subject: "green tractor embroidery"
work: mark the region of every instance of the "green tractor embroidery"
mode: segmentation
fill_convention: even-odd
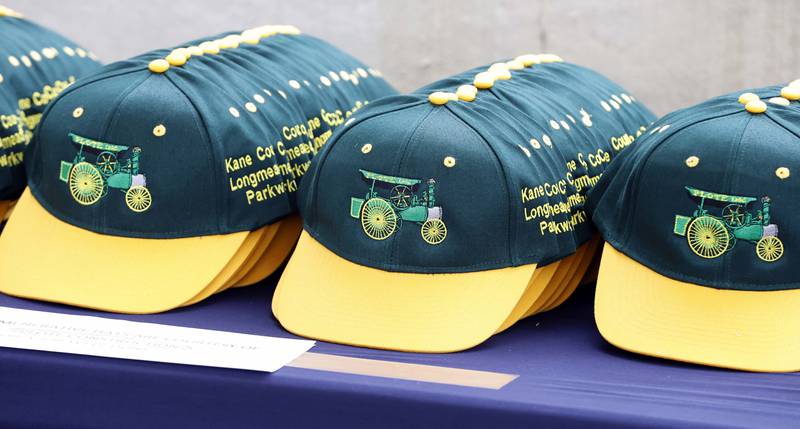
[[[738,240],[755,243],[756,255],[765,262],[774,262],[782,257],[784,249],[782,241],[778,238],[778,225],[770,223],[770,199],[767,195],[760,199],[762,207],[754,213],[746,212],[747,205],[758,198],[720,194],[701,190],[690,187],[685,187],[690,195],[700,199],[699,205],[691,216],[675,215],[674,233],[687,238],[688,245],[693,252],[703,258],[716,258],[733,248]],[[720,216],[710,214],[704,207],[706,199],[725,203]]]
[[[125,193],[125,200],[128,207],[135,212],[144,212],[149,208],[152,202],[151,194],[147,188],[145,175],[139,173],[139,157],[141,149],[137,147],[132,148],[130,157],[126,160],[120,159],[120,154],[130,149],[128,146],[119,145],[93,140],[72,133],[68,136],[80,147],[72,162],[61,161],[60,172],[60,180],[67,183],[71,195],[80,205],[93,205],[108,193],[108,188],[118,189]],[[92,149],[97,152],[94,163],[87,161],[86,156],[91,152],[87,149]]]
[[[398,177],[385,175],[364,170],[359,170],[366,179],[371,182],[369,189],[364,198],[351,197],[350,214],[353,218],[360,219],[363,231],[370,238],[376,240],[383,240],[391,236],[397,228],[399,221],[413,222],[421,225],[421,234],[424,241],[429,244],[436,245],[442,242],[446,238],[447,230],[442,218],[442,207],[435,205],[435,193],[436,183],[434,179],[423,180]],[[388,192],[388,196],[380,196],[376,187],[391,188]],[[427,186],[420,192],[418,188],[424,181]]]

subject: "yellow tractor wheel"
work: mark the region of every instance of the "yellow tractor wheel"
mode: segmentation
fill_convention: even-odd
[[[125,196],[125,200],[128,207],[133,211],[138,213],[146,211],[151,206],[152,200],[151,194],[147,188],[143,186],[133,186],[126,191]]]
[[[421,230],[421,234],[424,241],[432,245],[437,245],[446,239],[447,231],[445,223],[440,219],[429,219],[423,223]]]
[[[756,253],[759,258],[766,262],[774,262],[782,257],[784,248],[782,242],[778,237],[772,236],[768,236],[760,239],[756,244]]]
[[[703,215],[691,221],[687,228],[687,241],[690,248],[694,253],[701,257],[709,259],[719,257],[727,250],[730,243],[730,236],[727,229],[721,220],[708,216]]]
[[[75,200],[80,204],[85,205],[91,205],[95,203],[104,195],[105,185],[104,180],[99,170],[93,165],[87,162],[79,162],[72,167],[69,173],[68,184],[70,193]]]
[[[375,240],[383,240],[392,235],[397,226],[397,217],[395,212],[389,202],[380,198],[370,198],[362,206],[360,218],[363,230],[367,236]]]

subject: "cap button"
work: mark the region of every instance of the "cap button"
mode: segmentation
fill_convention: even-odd
[[[471,85],[462,85],[457,89],[456,94],[460,100],[470,102],[475,100],[478,90],[475,86]]]
[[[787,99],[782,97],[773,97],[768,100],[771,103],[783,106],[789,106],[791,101]]]
[[[198,46],[193,46],[186,48],[189,54],[193,56],[202,56],[204,53],[202,49]]]
[[[507,67],[511,70],[520,70],[525,68],[525,65],[522,60],[516,59],[512,60],[511,60],[506,63]]]
[[[753,93],[749,92],[745,93],[743,93],[739,96],[738,101],[740,103],[744,105],[745,105],[749,102],[755,100],[759,100],[760,98],[759,96]]]
[[[518,56],[516,59],[520,61],[524,64],[525,67],[529,67],[533,65],[541,63],[540,62],[540,58],[538,55],[530,54],[526,54],[524,55]]]
[[[187,61],[186,55],[181,52],[176,50],[172,52],[166,57],[166,61],[173,66],[180,66],[184,65]]]
[[[496,78],[494,73],[486,72],[481,72],[476,75],[474,79],[474,86],[480,89],[487,89],[491,88],[494,84]]]
[[[796,86],[788,86],[783,88],[782,88],[780,93],[782,97],[792,101],[799,100],[800,98],[800,87]]]
[[[220,52],[220,48],[218,43],[211,41],[205,41],[207,42],[203,42],[198,46],[202,50],[204,54],[217,54]]]
[[[431,103],[435,105],[445,105],[448,101],[452,100],[452,95],[448,93],[444,92],[437,91],[430,94],[428,98]]]
[[[148,68],[151,72],[156,73],[163,73],[170,68],[170,64],[167,60],[163,59],[157,59],[152,61],[148,64]]]
[[[751,113],[757,114],[765,112],[767,109],[767,104],[760,100],[750,100],[745,106],[746,110]]]

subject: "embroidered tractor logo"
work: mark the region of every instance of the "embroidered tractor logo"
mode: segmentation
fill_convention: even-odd
[[[447,230],[442,218],[442,208],[435,205],[435,193],[436,183],[434,179],[423,180],[398,177],[385,175],[364,170],[359,170],[366,179],[371,182],[369,189],[364,198],[351,197],[350,216],[361,221],[362,229],[367,236],[375,240],[384,240],[393,234],[397,228],[400,221],[414,222],[421,225],[421,234],[424,241],[429,244],[436,245],[442,242],[446,238]],[[378,188],[391,188],[386,196],[379,195]],[[428,185],[420,192],[418,188],[423,184]]]
[[[716,258],[733,248],[738,240],[754,243],[757,256],[765,262],[774,262],[782,257],[784,249],[782,241],[778,237],[778,226],[770,223],[770,199],[767,195],[761,198],[761,209],[754,213],[746,212],[747,206],[758,198],[720,194],[687,187],[686,188],[690,195],[700,199],[699,205],[691,216],[675,215],[674,233],[687,238],[688,245],[693,252],[702,258]],[[705,207],[706,199],[728,204],[723,207],[721,216],[711,215]]]
[[[140,148],[134,147],[129,158],[124,160],[120,158],[120,154],[130,149],[128,146],[119,145],[93,140],[70,133],[69,136],[79,149],[72,162],[61,161],[60,172],[60,180],[67,183],[71,195],[76,202],[83,205],[90,205],[94,204],[107,194],[109,188],[117,189],[125,193],[125,200],[128,207],[135,212],[144,212],[149,208],[152,202],[151,194],[146,187],[146,179],[144,175],[139,173],[139,162]],[[97,152],[94,163],[87,161],[86,157],[90,152],[90,148]]]

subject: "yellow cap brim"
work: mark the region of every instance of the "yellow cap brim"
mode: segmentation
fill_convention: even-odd
[[[573,254],[566,258],[565,257],[566,266],[564,270],[558,273],[558,278],[557,282],[551,286],[553,292],[548,296],[542,304],[538,312],[540,313],[548,310],[548,309],[561,295],[567,288],[570,281],[575,275],[576,272],[585,252],[585,247],[579,246]]]
[[[11,295],[115,312],[132,313],[154,313],[176,308],[194,297],[212,281],[234,255],[248,236],[248,232],[220,235],[173,239],[142,239],[99,234],[70,225],[49,214],[26,189],[23,194],[0,239],[0,291]]]
[[[209,284],[189,301],[185,302],[182,306],[186,306],[194,304],[203,300],[214,294],[225,290],[229,284],[232,284],[243,269],[242,267],[250,260],[254,253],[265,238],[271,237],[271,226],[265,226],[249,233],[235,254],[230,258],[228,262]]]
[[[657,273],[606,244],[603,251],[597,286],[595,305],[595,318],[600,332],[607,341],[622,349],[647,355],[693,363],[751,371],[784,372],[800,370],[800,296],[800,290],[772,291],[767,292],[724,290],[678,281]]]
[[[559,265],[558,260],[546,266],[537,268],[529,281],[529,284],[521,299],[518,302],[512,312],[498,329],[496,333],[503,332],[523,317],[527,310],[546,292],[546,288]]]
[[[538,298],[524,313],[520,318],[520,319],[532,316],[541,312],[553,296],[559,293],[560,288],[570,270],[570,268],[573,264],[573,260],[575,257],[575,253],[557,261],[556,270],[552,273],[543,293]],[[578,248],[576,252],[581,251]]]
[[[541,311],[549,311],[561,305],[572,295],[579,285],[583,284],[583,280],[587,271],[597,252],[599,241],[599,237],[595,236],[588,242],[581,246],[582,253],[564,287],[560,289],[559,294],[546,304],[545,308]]]
[[[536,264],[467,273],[429,274],[390,272],[355,264],[333,253],[303,231],[296,249],[285,269],[274,294],[272,308],[274,315],[288,331],[306,337],[359,346],[406,351],[439,353],[460,351],[478,345],[490,337],[509,315],[523,294],[535,269]]]
[[[269,246],[252,268],[240,279],[236,283],[235,287],[240,287],[254,284],[264,279],[276,271],[289,256],[294,248],[302,230],[302,221],[299,216],[291,216],[281,220],[278,231]]]
[[[275,223],[261,228],[251,233],[261,232],[260,236],[257,243],[251,250],[247,258],[239,267],[233,275],[229,277],[223,286],[219,288],[218,292],[223,291],[235,286],[253,267],[263,255],[265,251],[269,248],[272,241],[276,235],[279,229],[279,224]]]

